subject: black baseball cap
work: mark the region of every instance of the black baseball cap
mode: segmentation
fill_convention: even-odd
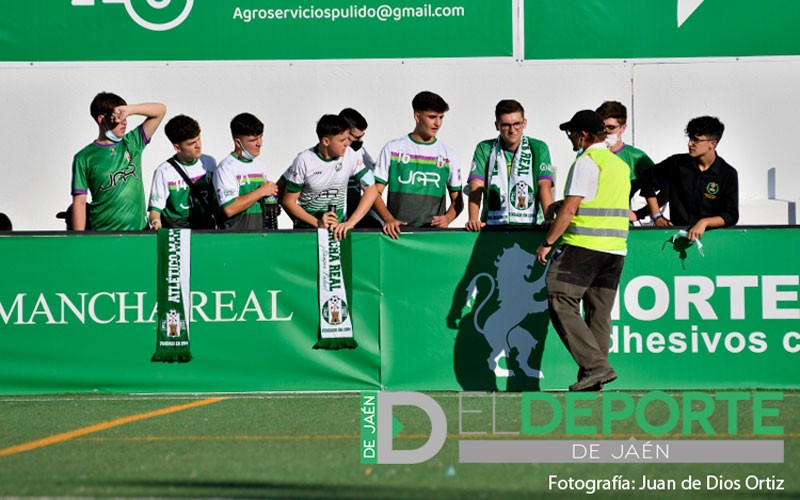
[[[590,110],[580,110],[568,122],[562,123],[559,127],[560,130],[573,132],[584,131],[590,133],[597,133],[605,130],[604,121],[602,117],[597,112]]]

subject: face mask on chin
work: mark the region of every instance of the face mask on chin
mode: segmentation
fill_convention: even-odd
[[[105,132],[105,137],[115,143],[119,143],[122,139],[124,137],[119,137],[115,135],[111,129],[107,129]]]
[[[239,144],[241,151],[241,155],[242,159],[249,161],[253,161],[255,158],[255,156],[251,154],[246,150],[241,142]]]

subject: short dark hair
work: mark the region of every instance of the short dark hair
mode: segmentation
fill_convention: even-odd
[[[93,119],[96,119],[98,116],[105,115],[112,113],[116,107],[127,105],[126,101],[121,97],[115,94],[107,92],[100,92],[95,96],[90,105],[90,113]]]
[[[426,91],[422,91],[415,96],[412,100],[412,107],[415,112],[433,111],[439,113],[444,113],[449,111],[449,106],[442,97],[432,92]]]
[[[625,125],[627,121],[627,109],[623,104],[617,101],[605,101],[596,111],[603,119],[603,120],[611,118],[616,119],[620,125]]]
[[[706,136],[706,138],[718,141],[722,138],[725,129],[724,125],[717,117],[709,116],[702,116],[690,120],[686,127],[685,132],[689,138],[693,138],[701,136]]]
[[[346,119],[338,115],[330,114],[326,114],[321,117],[316,126],[316,131],[317,135],[320,140],[324,137],[330,137],[335,136],[350,130],[350,126]]]
[[[197,121],[190,117],[185,115],[177,115],[169,120],[165,126],[165,133],[172,144],[178,144],[186,140],[200,136],[201,131],[200,127]]]
[[[234,137],[243,136],[258,136],[263,134],[264,125],[258,118],[251,114],[245,112],[237,115],[233,118],[230,124],[231,133]]]
[[[356,110],[352,108],[346,108],[339,112],[339,116],[345,119],[348,123],[351,129],[365,130],[369,127],[367,121],[363,115]]]
[[[505,99],[498,102],[495,109],[495,114],[496,120],[499,120],[500,116],[505,114],[509,114],[519,112],[524,118],[524,107],[517,100],[511,99]]]

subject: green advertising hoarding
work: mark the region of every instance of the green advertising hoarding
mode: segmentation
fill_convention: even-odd
[[[373,232],[355,232],[345,278],[357,349],[333,351],[315,350],[319,325],[315,232],[252,234],[195,233],[191,241],[192,362],[179,364],[151,363],[155,345],[156,238],[154,234],[62,236],[0,236],[0,259],[7,264],[0,293],[0,394],[71,392],[212,392],[354,390],[563,390],[575,381],[577,368],[549,324],[543,266],[534,263],[533,255],[543,234],[525,231],[497,232],[432,231],[404,233],[398,241]],[[800,231],[788,228],[711,230],[704,237],[703,255],[693,246],[669,242],[676,230],[633,230],[613,322],[611,361],[619,375],[615,389],[800,388],[800,373],[795,368],[800,345],[800,266],[795,257]]]
[[[313,350],[318,330],[316,233],[285,233],[281,234],[192,234],[191,248],[192,323],[190,327],[192,362],[171,364],[150,362],[156,343],[156,235],[14,237],[0,238],[0,258],[15,265],[6,267],[0,302],[0,393],[77,392],[170,392],[375,389],[379,374],[377,318],[377,299],[367,283],[355,278],[351,288],[351,304],[363,312],[353,319],[359,349],[335,351]],[[374,238],[352,245],[357,259],[369,259],[377,250]]]
[[[512,1],[450,0],[405,1],[390,3],[371,0],[356,2],[333,0],[315,3],[292,0],[246,0],[224,1],[164,0],[1,0],[3,15],[0,19],[0,61],[92,61],[257,60],[465,57],[511,57],[513,52],[512,25]]]
[[[731,230],[706,232],[702,257],[695,247],[669,243],[676,230],[631,231],[628,253],[620,287],[619,303],[614,313],[610,361],[619,375],[616,389],[661,389],[791,387],[800,386],[800,373],[794,368],[800,348],[800,264],[794,256],[800,237],[797,230]],[[382,247],[382,260],[386,262],[382,283],[381,334],[382,383],[390,390],[466,390],[470,391],[564,389],[577,380],[577,367],[549,324],[543,266],[534,263],[535,250],[541,240],[541,233],[454,233],[409,235]]]
[[[800,40],[796,33],[796,25],[800,15],[800,3],[795,0],[649,0],[525,0],[524,47],[525,59],[567,59],[717,57],[784,56],[800,55]]]

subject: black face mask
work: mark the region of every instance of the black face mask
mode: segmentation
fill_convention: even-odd
[[[357,140],[359,141],[352,141],[350,146],[354,151],[358,151],[363,145],[363,141]]]

